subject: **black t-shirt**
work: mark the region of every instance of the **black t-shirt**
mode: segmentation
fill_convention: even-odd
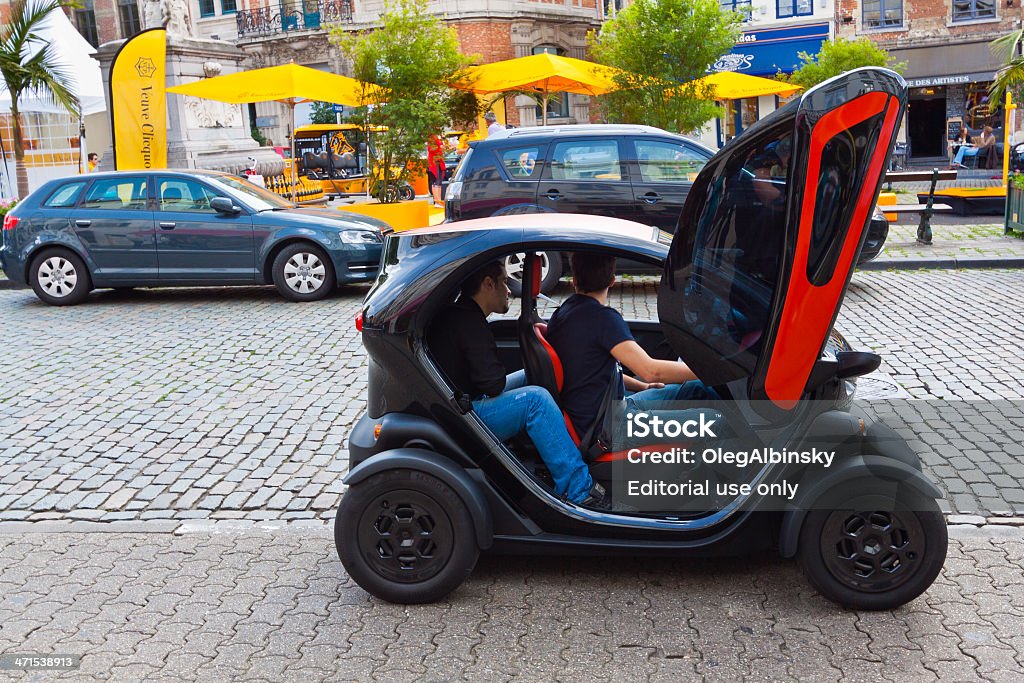
[[[548,324],[546,337],[558,355],[563,367],[564,378],[561,396],[562,404],[581,438],[589,428],[600,407],[616,364],[610,350],[622,342],[634,339],[621,314],[614,309],[603,305],[590,296],[574,294],[553,314]],[[619,385],[614,398],[621,399],[624,394],[621,378],[617,377]]]
[[[506,376],[504,367],[497,354],[497,346],[482,310],[473,299],[460,299],[456,303],[445,306],[436,317],[427,333],[427,339],[429,350],[458,390],[474,399],[484,395],[497,396],[504,390]]]

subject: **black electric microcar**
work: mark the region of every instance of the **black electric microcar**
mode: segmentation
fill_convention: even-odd
[[[472,570],[481,551],[525,553],[723,555],[771,548],[796,559],[812,585],[829,599],[857,608],[887,609],[914,599],[931,585],[944,563],[947,543],[945,522],[936,501],[942,494],[922,473],[918,458],[893,430],[850,407],[855,378],[878,367],[879,357],[845,348],[832,328],[857,259],[906,102],[905,82],[892,71],[873,68],[854,71],[819,85],[742,133],[709,162],[693,185],[674,236],[624,219],[544,213],[483,219],[389,234],[379,276],[356,319],[369,359],[367,411],[350,434],[350,470],[335,527],[336,548],[347,571],[367,592],[392,602],[413,603],[437,600],[456,588]],[[559,360],[544,340],[544,322],[537,309],[540,251],[589,251],[608,253],[662,268],[655,321],[628,321],[635,338],[653,356],[682,359],[721,396],[730,429],[767,447],[794,450],[826,443],[836,456],[830,467],[770,463],[731,473],[745,484],[799,483],[799,494],[781,506],[747,490],[728,500],[708,496],[705,509],[592,509],[560,499],[528,438],[502,443],[487,428],[436,363],[424,336],[438,310],[453,300],[461,282],[482,265],[512,253],[527,255],[519,315],[489,322],[507,370],[526,369],[528,381],[560,394]],[[591,475],[612,491],[628,466],[621,453],[589,451]]]

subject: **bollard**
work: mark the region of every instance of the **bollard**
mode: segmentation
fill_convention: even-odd
[[[931,245],[933,236],[930,224],[930,220],[933,214],[934,193],[935,193],[939,172],[937,168],[933,168],[932,178],[927,202],[924,210],[921,215],[919,225],[917,232],[917,242],[926,245]]]

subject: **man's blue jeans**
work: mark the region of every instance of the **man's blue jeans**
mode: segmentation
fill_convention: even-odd
[[[712,401],[720,398],[714,390],[705,386],[700,380],[692,380],[681,384],[669,384],[662,388],[648,389],[636,392],[627,392],[625,398],[626,408],[632,410],[650,410],[664,407],[670,409],[672,405],[663,405],[664,403],[674,401],[698,401],[707,400]]]
[[[525,386],[525,371],[520,371],[508,375],[504,392],[497,397],[487,397],[473,401],[473,408],[487,427],[502,441],[510,439],[525,429],[551,473],[557,495],[565,494],[569,501],[580,502],[587,497],[593,482],[579,451],[568,434],[561,411],[548,391],[540,386]]]

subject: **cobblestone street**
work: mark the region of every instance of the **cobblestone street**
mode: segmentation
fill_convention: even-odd
[[[80,670],[61,674],[67,679],[246,681],[627,681],[748,680],[861,681],[1019,681],[1024,667],[1024,532],[954,527],[946,569],[924,597],[895,612],[861,613],[843,610],[815,595],[791,563],[771,557],[712,561],[504,558],[484,558],[464,585],[443,603],[405,607],[372,600],[343,574],[326,529],[208,534],[110,533],[0,534],[0,608],[6,616],[0,630],[0,652],[84,655]],[[6,673],[27,681],[53,680],[58,672]]]
[[[693,562],[483,558],[468,582],[441,605],[404,608],[372,600],[343,574],[329,530],[347,467],[346,434],[364,407],[365,357],[352,320],[367,289],[352,286],[320,305],[287,305],[269,288],[95,292],[82,307],[45,307],[27,290],[0,291],[4,363],[0,386],[0,653],[85,654],[80,671],[63,673],[68,678],[223,680],[667,680],[706,679],[921,680],[1020,680],[1024,667],[1024,531],[996,515],[1023,514],[1024,425],[1010,422],[996,430],[917,433],[915,411],[956,402],[965,415],[994,402],[1019,408],[1024,402],[1024,311],[1019,303],[1024,271],[867,271],[857,274],[837,325],[856,347],[878,351],[884,359],[875,381],[894,390],[877,409],[890,412],[923,454],[926,469],[949,494],[944,504],[955,516],[947,569],[926,596],[893,613],[845,612],[814,594],[792,563],[770,557]],[[653,317],[654,286],[637,281],[616,288],[611,303],[631,317]],[[945,446],[966,448],[986,456],[952,461]],[[57,672],[10,673],[25,680],[51,680]],[[898,395],[933,400],[900,404]]]

